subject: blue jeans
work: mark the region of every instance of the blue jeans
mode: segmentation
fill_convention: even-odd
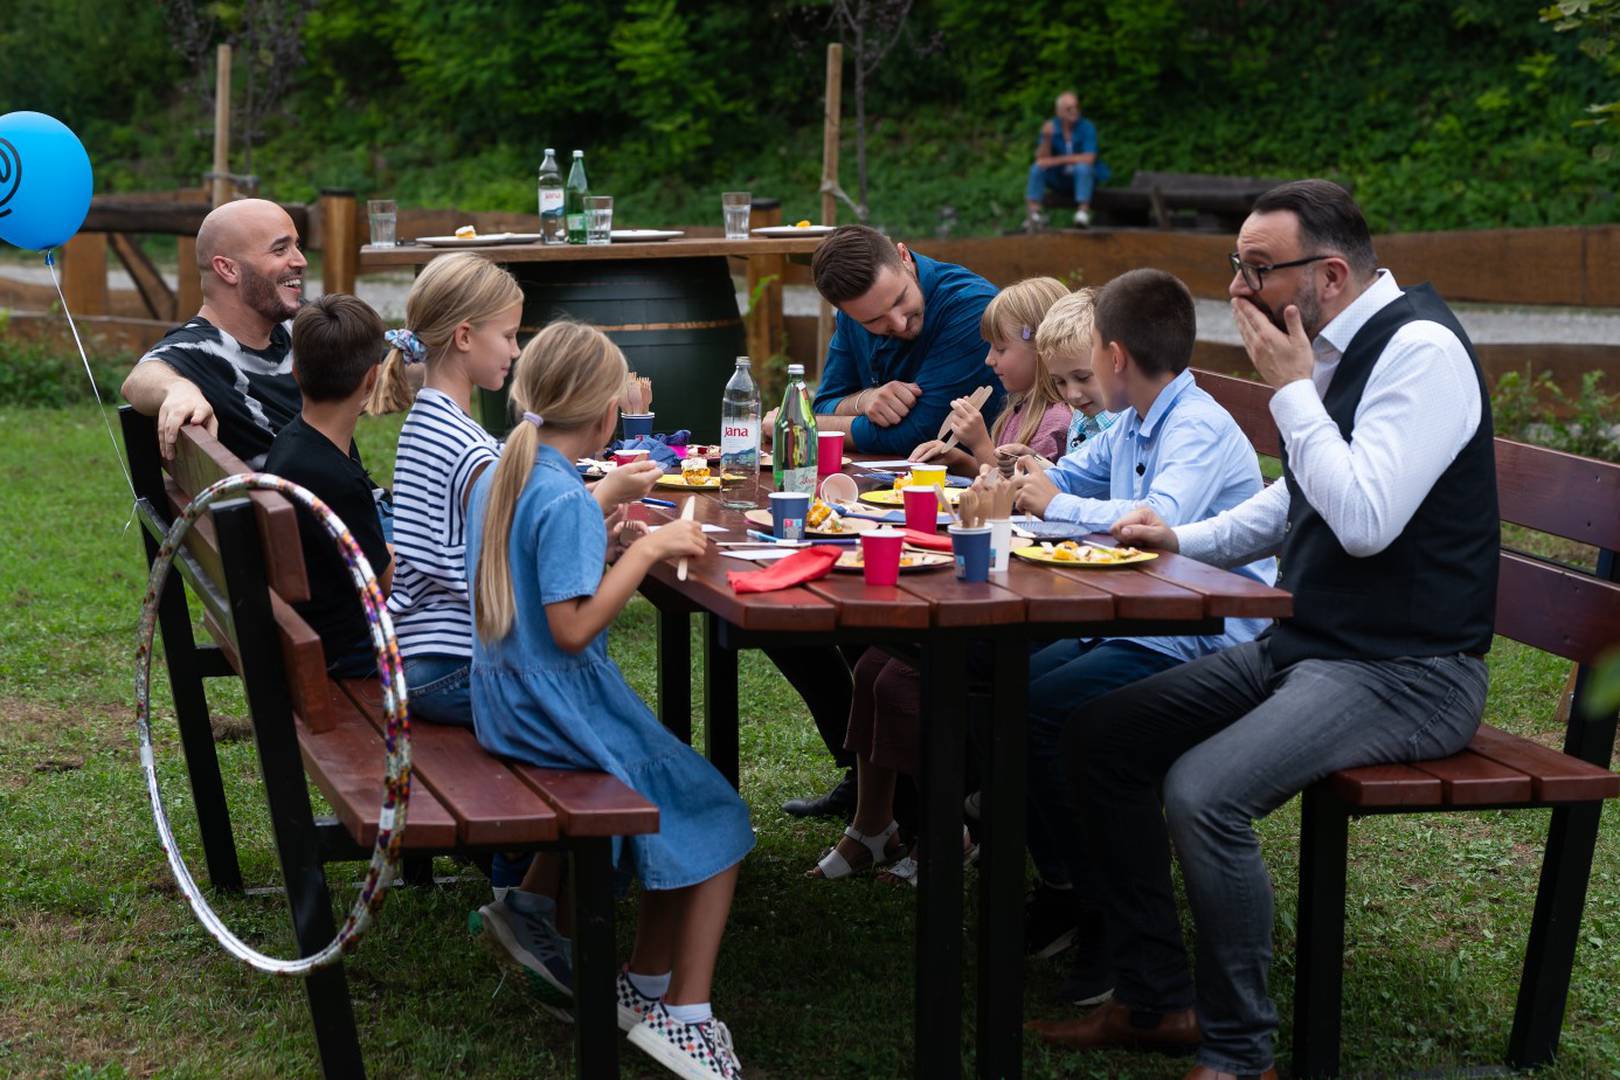
[[[1422,657],[1376,661],[1308,660],[1277,670],[1263,638],[1179,666],[1091,702],[1073,717],[1064,740],[1073,780],[1082,799],[1081,827],[1104,887],[1108,931],[1115,947],[1116,1000],[1135,1009],[1165,1013],[1195,1004],[1203,1036],[1198,1062],[1222,1072],[1257,1073],[1272,1065],[1277,1012],[1266,990],[1272,954],[1273,896],[1252,824],[1316,781],[1342,768],[1445,757],[1466,747],[1480,721],[1489,677],[1483,660],[1468,656]],[[1170,876],[1170,842],[1174,841],[1198,933],[1197,987],[1191,983]]]
[[[1076,708],[1115,689],[1175,666],[1181,660],[1132,642],[1117,640],[1063,640],[1046,646],[1031,656],[1028,698],[1028,847],[1038,875],[1047,885],[1076,887],[1075,900],[1089,904],[1099,900],[1075,821],[1077,812],[1061,747],[1063,729]]]
[[[1105,170],[1101,175],[1094,164],[1078,164],[1043,168],[1037,164],[1031,166],[1026,187],[1026,200],[1039,202],[1049,189],[1070,193],[1078,206],[1090,204],[1095,185],[1099,180],[1108,178]]]
[[[435,723],[472,728],[473,720],[470,696],[470,660],[464,657],[430,654],[408,657],[404,661],[410,716]]]

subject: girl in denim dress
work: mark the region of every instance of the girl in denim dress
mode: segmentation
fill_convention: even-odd
[[[489,751],[545,767],[609,772],[659,806],[660,832],[621,840],[615,856],[639,877],[643,887],[634,952],[618,979],[619,1019],[634,1043],[679,1076],[733,1080],[741,1075],[728,1031],[708,1007],[712,974],[741,859],[754,845],[747,807],[716,769],[659,723],[607,655],[606,631],[656,561],[704,554],[706,542],[696,521],[675,521],[650,534],[637,523],[604,518],[573,464],[605,444],[614,427],[627,366],[618,348],[596,328],[558,321],[535,335],[517,362],[510,396],[524,416],[503,447],[498,465],[478,478],[469,508],[467,561],[475,628],[471,686],[477,737]],[[605,571],[611,527],[618,557]]]

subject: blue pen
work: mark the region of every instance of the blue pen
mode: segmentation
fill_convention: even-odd
[[[674,509],[677,505],[675,502],[651,497],[644,497],[639,501],[644,504],[656,507]]]
[[[776,537],[774,535],[753,529],[747,529],[747,535],[753,538],[773,543],[799,543],[803,541],[792,541]]]

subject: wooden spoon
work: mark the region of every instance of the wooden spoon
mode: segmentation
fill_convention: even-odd
[[[693,520],[696,507],[696,495],[689,495],[681,513],[681,520]],[[682,557],[678,563],[677,572],[677,580],[683,582],[687,580],[688,572],[688,557]]]

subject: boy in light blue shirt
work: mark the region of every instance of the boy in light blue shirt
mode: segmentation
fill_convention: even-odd
[[[1105,409],[1118,414],[1115,423],[1046,470],[1027,457],[1015,482],[1019,510],[1103,532],[1130,509],[1149,505],[1166,521],[1181,524],[1205,519],[1246,500],[1263,487],[1257,458],[1246,436],[1227,412],[1195,383],[1188,366],[1197,332],[1192,297],[1177,277],[1145,268],[1119,276],[1097,293],[1089,321],[1055,304],[1038,332],[1043,352],[1089,350],[1091,372]],[[1067,1003],[1092,1004],[1104,999],[1113,986],[1097,893],[1086,881],[1087,866],[1074,826],[1075,804],[1069,792],[1059,740],[1066,721],[1079,704],[1184,661],[1258,636],[1266,620],[1228,619],[1223,634],[1207,636],[1084,639],[1054,642],[1031,657],[1029,846],[1040,878],[1026,914],[1026,948],[1035,956],[1051,956],[1078,940],[1076,960],[1058,996]],[[1266,558],[1236,570],[1268,585],[1275,581],[1275,559]]]

